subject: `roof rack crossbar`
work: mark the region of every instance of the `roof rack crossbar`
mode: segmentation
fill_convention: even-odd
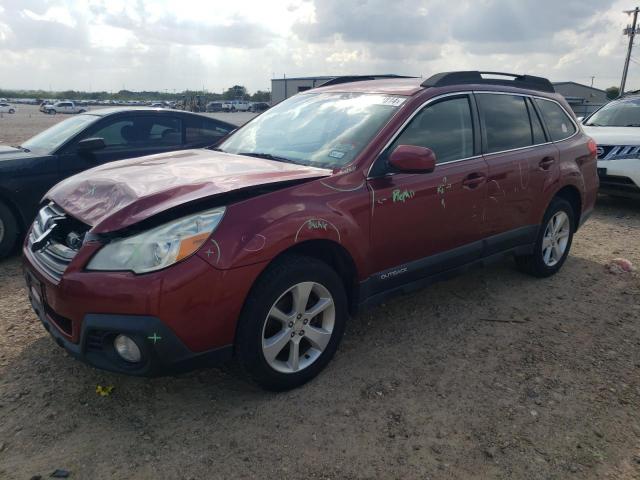
[[[435,74],[422,82],[421,86],[426,87],[440,87],[458,84],[483,84],[502,85],[533,90],[555,93],[555,90],[551,82],[546,78],[528,75],[524,75],[500,72],[478,71],[455,71]],[[509,78],[484,78],[483,75],[489,75]]]
[[[325,87],[328,86],[341,84],[362,81],[374,80],[383,79],[395,79],[412,78],[416,78],[407,76],[391,74],[385,74],[381,75],[360,75],[340,76],[329,80],[317,86]]]

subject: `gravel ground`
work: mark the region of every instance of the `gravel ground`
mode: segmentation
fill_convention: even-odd
[[[604,266],[614,257],[625,257],[640,266],[640,203],[602,197],[594,216],[576,236],[571,255],[560,274],[540,281],[517,273],[510,260],[396,299],[351,319],[339,352],[323,374],[303,388],[283,394],[266,393],[238,378],[233,368],[203,370],[180,376],[155,379],[131,378],[94,370],[70,358],[49,338],[28,306],[18,257],[0,262],[0,479],[26,479],[64,469],[80,479],[320,478],[477,479],[636,479],[640,478],[640,282],[639,273],[608,274]],[[32,116],[31,133],[17,115],[7,129],[6,117],[0,120],[0,138],[18,142],[58,118]],[[115,387],[109,396],[96,395],[96,385]]]

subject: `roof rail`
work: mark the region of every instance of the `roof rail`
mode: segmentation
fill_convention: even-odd
[[[498,72],[470,71],[456,71],[454,72],[445,72],[436,74],[425,80],[421,85],[424,87],[439,87],[460,84],[479,84],[502,85],[533,90],[555,93],[555,90],[551,82],[546,78],[528,75],[523,75]],[[483,75],[499,76],[509,78],[484,78]]]
[[[417,77],[412,77],[399,75],[389,74],[383,75],[360,75],[342,76],[331,79],[318,86],[323,87],[328,86],[361,81],[375,80],[382,79],[392,79],[413,78]]]

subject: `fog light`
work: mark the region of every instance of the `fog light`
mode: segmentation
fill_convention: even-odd
[[[141,359],[141,353],[139,348],[133,339],[125,335],[120,334],[115,338],[114,342],[114,346],[118,354],[126,361],[132,363],[138,363]]]

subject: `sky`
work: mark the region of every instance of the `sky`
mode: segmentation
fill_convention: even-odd
[[[271,77],[392,73],[427,77],[437,72],[455,70],[502,71],[546,76],[553,81],[573,81],[588,84],[603,88],[619,84],[628,40],[621,31],[632,19],[622,11],[636,6],[627,0],[233,0],[0,0],[0,88],[101,91],[136,90],[182,91],[188,89],[218,92],[238,83],[252,91],[270,89]],[[640,45],[632,60],[627,89],[640,88]]]

